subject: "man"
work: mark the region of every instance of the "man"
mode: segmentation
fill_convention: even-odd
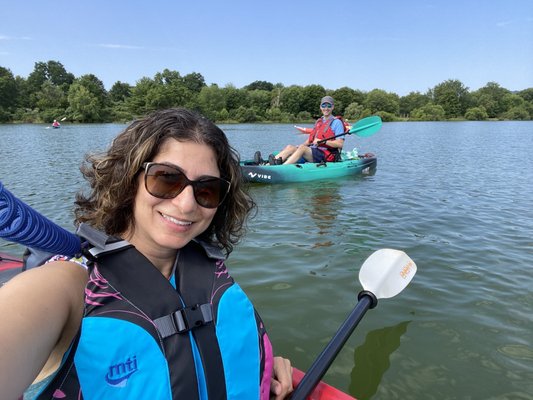
[[[344,133],[344,125],[340,119],[332,115],[334,107],[334,99],[330,96],[326,96],[321,99],[320,108],[323,116],[317,120],[313,129],[304,143],[298,146],[288,145],[275,156],[272,153],[269,157],[269,162],[271,165],[288,164],[293,164],[299,162],[302,158],[306,161],[315,163],[335,161],[340,153],[344,144],[344,137],[333,138],[337,135]]]

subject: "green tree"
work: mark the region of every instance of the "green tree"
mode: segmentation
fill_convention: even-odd
[[[0,67],[0,122],[7,122],[12,120],[18,101],[18,97],[19,93],[17,83],[11,71],[8,69]]]
[[[76,81],[83,86],[98,99],[98,102],[102,105],[106,104],[108,94],[102,81],[93,74],[88,74],[80,76]]]
[[[57,61],[49,61],[47,62],[36,62],[33,70],[28,77],[28,83],[31,89],[35,92],[39,90],[44,82],[48,81],[54,85],[62,87],[63,90],[68,90],[68,86],[73,83],[75,76],[71,73],[67,72],[63,65]]]
[[[266,115],[268,120],[270,121],[284,123],[288,123],[292,121],[293,121],[294,117],[290,113],[284,112],[278,108],[276,107],[271,107],[271,108],[267,110]]]
[[[435,86],[432,91],[430,91],[434,104],[439,105],[444,109],[446,118],[453,118],[462,117],[470,105],[470,95],[467,88],[458,80],[448,80]]]
[[[357,120],[361,118],[363,114],[364,107],[363,105],[356,102],[354,102],[350,104],[345,108],[344,117],[345,118],[351,121],[353,121]]]
[[[320,85],[309,85],[302,88],[302,102],[300,111],[307,111],[312,115],[316,115],[320,114],[320,99],[326,95],[326,90]]]
[[[465,118],[468,120],[485,120],[488,118],[488,114],[486,110],[483,106],[478,106],[480,107],[473,107],[468,109],[465,114]]]
[[[272,83],[265,81],[255,81],[244,87],[244,89],[249,91],[260,90],[271,92],[274,89],[274,85]]]
[[[344,115],[346,112],[346,108],[352,103],[357,103],[362,104],[365,99],[365,95],[361,91],[357,91],[353,89],[346,87],[342,87],[338,89],[331,92],[331,96],[335,99],[335,106],[334,113],[337,115]]]
[[[67,97],[60,87],[53,84],[49,81],[46,81],[41,87],[41,88],[36,94],[36,102],[35,104],[39,111],[39,115],[43,121],[50,122],[62,115],[64,115],[68,105],[68,101]]]
[[[533,88],[529,88],[518,92],[517,94],[522,97],[522,98],[528,102],[529,102],[533,103]]]
[[[289,114],[296,115],[302,110],[306,111],[303,106],[304,93],[301,87],[296,85],[291,85],[293,86],[286,87],[281,90],[280,100],[280,104],[279,108],[281,112],[284,112]],[[315,116],[316,112],[310,114]]]
[[[528,111],[525,106],[525,104],[522,105],[513,107],[503,114],[504,119],[515,120],[528,120],[532,119]]]
[[[203,87],[200,92],[197,99],[198,105],[199,110],[208,118],[215,121],[220,120],[221,116],[223,120],[227,120],[229,117],[226,107],[225,98],[223,91],[215,84],[211,84],[213,85]],[[225,114],[221,114],[222,110],[225,110]]]
[[[248,97],[251,107],[255,109],[258,117],[264,118],[267,109],[270,108],[271,98],[271,92],[264,90],[257,89],[255,90],[248,91]]]
[[[216,113],[216,118],[214,118],[214,120],[223,121],[228,121],[229,119],[229,111],[228,113],[227,109],[223,108],[222,110]]]
[[[128,83],[124,83],[120,81],[116,81],[113,85],[108,94],[110,99],[114,102],[123,102],[132,95],[132,87]]]
[[[313,119],[311,114],[309,112],[305,111],[302,111],[298,113],[296,117],[297,121],[308,121]]]
[[[126,103],[130,112],[134,115],[140,116],[145,114],[151,111],[147,103],[147,96],[149,92],[156,84],[152,79],[147,77],[143,77],[137,81],[135,86],[131,89],[131,96],[126,99]]]
[[[184,76],[182,82],[185,88],[191,92],[194,93],[198,94],[206,85],[204,77],[199,73],[194,72]]]
[[[485,86],[472,93],[473,100],[477,106],[485,108],[489,118],[495,118],[505,111],[505,107],[502,101],[505,95],[510,94],[510,91],[506,89],[501,87],[498,83],[494,82],[488,82]]]
[[[70,87],[68,96],[69,108],[69,114],[73,120],[81,122],[97,122],[102,120],[100,102],[96,95],[92,93],[89,89],[80,82],[74,82]]]
[[[525,100],[520,96],[516,94],[509,93],[505,95],[504,95],[501,101],[501,102],[503,106],[504,112],[506,112],[513,108],[524,106],[525,102]]]
[[[249,123],[256,122],[258,119],[257,115],[254,109],[255,108],[249,108],[242,106],[241,106],[236,110],[234,111],[233,115],[233,119],[240,123]]]
[[[166,69],[161,72],[156,73],[153,80],[154,84],[150,87],[145,95],[145,99],[148,111],[152,111],[171,107],[175,105],[183,105],[184,101],[184,92],[185,90],[182,84],[182,78],[179,72]]]
[[[415,120],[432,121],[440,121],[445,119],[445,110],[441,105],[437,105],[429,103],[420,108],[413,110],[411,114],[411,118]]]
[[[392,93],[388,93],[380,89],[375,89],[368,93],[366,98],[365,107],[369,109],[372,114],[374,114],[380,111],[386,112],[395,115],[399,115],[399,95]]]
[[[93,74],[85,74],[75,80],[78,85],[83,86],[92,95],[90,99],[94,98],[96,102],[97,111],[92,110],[89,112],[80,113],[85,115],[84,122],[103,122],[109,112],[109,101],[108,94],[102,81]],[[72,109],[73,105],[69,102],[69,105]],[[78,89],[76,89],[76,93],[80,93]],[[91,100],[91,108],[93,105],[93,101]],[[70,90],[69,92],[69,100],[70,98]]]
[[[67,72],[63,65],[57,61],[49,61],[47,62],[36,62],[33,70],[28,77],[27,82],[27,89],[29,97],[29,103],[30,107],[35,107],[37,100],[37,94],[41,89],[44,83],[47,82],[52,85],[61,88],[65,95],[74,80],[74,74]]]
[[[16,106],[18,99],[18,91],[17,84],[13,75],[11,71],[3,67],[0,67],[0,108],[6,110]]]
[[[223,95],[224,93],[226,107],[231,116],[232,112],[240,108],[239,107],[243,106],[248,107],[247,98],[247,91],[238,89],[232,84],[228,84],[222,89]]]
[[[278,108],[278,110],[281,106],[282,101],[281,97],[283,89],[284,89],[284,85],[280,83],[276,83],[278,84],[275,84],[273,89],[271,92],[272,99],[271,102],[271,107],[274,108]]]
[[[411,113],[414,109],[420,108],[429,103],[431,100],[427,94],[422,94],[419,92],[411,92],[407,95],[399,98],[399,113],[401,116],[405,116],[409,117]]]

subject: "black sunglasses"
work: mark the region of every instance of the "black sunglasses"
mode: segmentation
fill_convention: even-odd
[[[146,162],[141,165],[145,173],[144,180],[146,189],[152,196],[163,199],[170,199],[177,196],[190,184],[193,188],[194,198],[199,205],[206,208],[217,208],[224,200],[230,188],[231,183],[219,177],[206,176],[194,181],[187,178],[183,171],[176,167],[165,164],[150,162]]]

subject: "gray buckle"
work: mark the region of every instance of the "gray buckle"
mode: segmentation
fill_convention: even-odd
[[[162,338],[165,338],[174,334],[187,332],[193,329],[211,322],[213,321],[212,305],[208,303],[200,305],[196,305],[178,310],[168,315],[155,319],[154,322]]]

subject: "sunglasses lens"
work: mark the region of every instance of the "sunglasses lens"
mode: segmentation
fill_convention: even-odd
[[[194,184],[194,192],[195,198],[198,204],[206,208],[216,208],[221,204],[225,197],[228,190],[228,183],[222,179],[214,178],[211,178],[203,180],[197,181]]]
[[[173,167],[161,164],[150,164],[145,174],[145,185],[146,189],[152,196],[163,199],[170,199],[177,196],[189,185],[193,186],[193,191],[196,202],[201,206],[207,208],[216,208],[222,203],[229,189],[229,182],[217,177],[212,177],[201,179],[197,181],[190,181],[183,172]]]
[[[168,199],[173,198],[183,191],[187,184],[187,179],[183,173],[173,167],[157,164],[151,164],[146,172],[145,179],[145,185],[148,192],[152,195],[159,198]]]
[[[332,105],[329,103],[322,103],[321,106],[323,108],[332,108]]]

